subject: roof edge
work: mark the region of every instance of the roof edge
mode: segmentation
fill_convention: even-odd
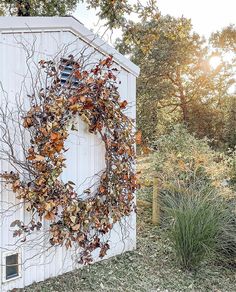
[[[74,16],[58,17],[23,17],[5,16],[0,18],[0,33],[12,33],[16,31],[18,32],[41,31],[53,30],[64,31],[69,31],[76,35],[86,42],[92,45],[98,51],[105,55],[112,55],[115,62],[138,78],[140,72],[140,68],[110,45],[106,43],[103,39],[96,35],[88,29],[78,20]]]

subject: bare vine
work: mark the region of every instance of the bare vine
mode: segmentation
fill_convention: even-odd
[[[6,158],[14,166],[14,171],[1,173],[1,177],[10,186],[17,198],[27,206],[27,211],[31,213],[31,220],[27,224],[18,219],[12,223],[12,227],[17,227],[13,235],[27,238],[31,232],[42,229],[42,221],[47,219],[50,223],[50,242],[52,246],[63,245],[69,248],[76,243],[80,249],[81,262],[86,264],[92,261],[92,252],[100,248],[100,257],[104,257],[110,245],[104,236],[110,232],[115,224],[123,218],[130,215],[135,209],[133,193],[137,187],[134,166],[135,150],[134,146],[135,140],[133,128],[133,121],[125,115],[124,110],[127,106],[127,101],[121,101],[116,82],[116,76],[112,56],[103,59],[89,69],[84,67],[82,59],[71,55],[66,59],[61,59],[60,62],[40,60],[40,75],[44,76],[45,84],[39,91],[29,96],[30,104],[30,109],[25,112],[20,129],[27,132],[30,139],[30,147],[24,150],[24,159],[15,160],[15,156],[12,141],[4,141],[11,146]],[[105,146],[105,156],[106,168],[100,176],[99,186],[92,192],[92,187],[84,190],[85,198],[82,199],[76,191],[73,182],[69,181],[65,183],[59,178],[66,165],[65,154],[65,143],[70,131],[75,129],[75,121],[78,116],[87,123],[90,133],[99,134]],[[61,75],[66,68],[70,68],[71,72],[63,85]],[[8,138],[12,134],[6,133],[4,137]],[[20,172],[19,168],[24,169],[24,175]],[[4,126],[2,131],[9,131]],[[1,116],[5,116],[3,111]]]

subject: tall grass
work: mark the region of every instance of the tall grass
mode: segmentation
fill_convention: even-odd
[[[220,249],[221,244],[223,247],[222,237],[231,219],[224,205],[223,199],[210,187],[203,182],[202,184],[198,182],[184,188],[180,187],[178,183],[162,193],[162,198],[164,213],[169,224],[168,233],[178,260],[183,268],[191,270],[196,268],[204,259],[213,255]]]
[[[230,200],[227,205],[225,205],[224,213],[225,213],[224,221],[224,225],[221,230],[218,237],[217,244],[217,253],[220,258],[220,260],[224,262],[226,264],[228,264],[236,268],[236,203],[235,199]]]

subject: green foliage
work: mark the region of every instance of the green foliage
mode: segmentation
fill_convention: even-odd
[[[211,40],[213,44],[215,47],[224,49],[226,51],[231,51],[235,53],[236,53],[236,27],[235,25],[231,25],[229,26],[222,29],[223,30],[212,34],[211,36]]]
[[[228,157],[227,161],[230,172],[230,181],[229,181],[232,188],[236,193],[236,147],[234,150],[230,149],[227,154],[228,154],[227,159]]]
[[[179,262],[181,266],[187,269],[194,269],[205,259],[216,254],[224,260],[232,259],[236,254],[236,224],[235,220],[236,214],[235,204],[236,198],[235,193],[232,188],[235,184],[233,177],[235,169],[235,157],[233,153],[229,156],[224,155],[211,149],[206,139],[199,139],[190,134],[186,128],[180,125],[176,125],[168,135],[162,135],[156,142],[154,146],[156,150],[152,157],[154,169],[160,181],[161,200],[164,213],[164,218],[167,219],[169,235]]]
[[[76,7],[76,6],[79,1],[75,0],[64,1],[62,0],[53,0],[49,1],[37,0],[24,0],[20,1],[6,0],[2,0],[4,1],[0,1],[0,5],[2,13],[6,15],[10,14],[11,15],[19,15],[21,16],[26,14],[27,16],[27,10],[30,16],[56,16],[54,15],[64,16],[69,13],[73,11]]]
[[[194,132],[200,138],[207,137],[212,140],[213,145],[220,146],[225,143],[226,136],[224,134],[227,121],[224,119],[227,115],[229,98],[234,95],[229,93],[229,89],[235,83],[233,63],[223,60],[223,53],[217,49],[212,50],[212,46],[203,39],[196,33],[192,31],[191,21],[183,17],[179,18],[175,18],[170,16],[162,16],[154,14],[142,22],[134,23],[124,31],[123,39],[118,45],[122,52],[131,54],[132,60],[140,66],[141,70],[141,74],[137,83],[138,88],[137,103],[138,128],[142,130],[144,139],[150,143],[152,142],[163,133],[167,133],[170,125],[183,122],[188,128],[190,132]],[[220,65],[215,68],[210,66],[210,61],[211,57],[217,55],[222,61]]]
[[[225,219],[227,219],[226,225],[222,226],[221,231],[217,239],[217,247],[216,251],[220,258],[222,260],[227,264],[229,264],[236,265],[236,200],[232,200],[227,203],[229,204],[224,204]]]
[[[156,141],[155,146],[157,150],[153,155],[153,164],[158,176],[161,181],[162,189],[168,188],[178,179],[180,185],[184,186],[191,184],[200,179],[218,190],[225,198],[231,198],[234,194],[229,186],[232,173],[231,167],[229,165],[228,157],[211,149],[206,139],[201,140],[191,135],[185,127],[178,125],[177,124],[169,134],[163,135]]]
[[[130,14],[133,10],[133,9],[132,5],[130,5],[128,0],[118,0],[120,1],[114,0],[87,0],[89,7],[95,8],[99,8],[99,12],[98,14],[100,18],[100,19],[104,19],[107,20],[107,25],[111,28],[118,28],[126,23],[126,18],[127,14]]]
[[[229,147],[227,148],[234,149],[236,146],[236,96],[233,96],[227,100],[225,105],[226,109],[224,110],[225,114],[224,117],[225,121],[224,134],[224,140],[225,146]]]
[[[83,2],[87,3],[88,8],[94,8],[99,10],[98,14],[100,18],[107,20],[107,25],[111,28],[118,27],[122,25],[126,22],[125,15],[130,13],[134,10],[134,6],[130,5],[128,0],[118,0],[120,1],[112,0],[69,0],[65,1],[61,0],[53,0],[49,1],[39,0],[22,0],[18,1],[12,0],[4,0],[0,2],[0,15],[9,15],[29,16],[53,16],[55,15],[64,16],[70,13],[75,9],[77,4]]]
[[[189,270],[197,268],[203,260],[219,253],[226,255],[232,257],[236,251],[236,234],[235,221],[232,223],[233,213],[229,212],[222,197],[219,196],[211,186],[200,180],[183,188],[176,182],[175,188],[169,189],[162,193],[162,200],[165,213],[170,223],[168,230],[170,238],[178,260],[182,267]]]

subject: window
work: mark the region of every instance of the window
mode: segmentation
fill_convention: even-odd
[[[21,262],[20,255],[18,252],[8,252],[3,254],[3,264],[4,268],[3,275],[3,281],[8,281],[13,280],[20,277],[21,276],[20,269],[21,265],[20,260]]]
[[[19,253],[7,256],[6,257],[6,278],[7,280],[13,278],[18,277],[19,275],[19,269],[18,258],[18,254]]]

